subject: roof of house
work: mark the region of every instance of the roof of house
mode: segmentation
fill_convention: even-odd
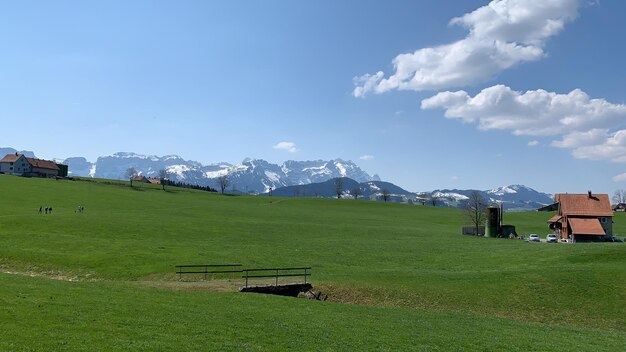
[[[569,221],[573,234],[582,235],[593,235],[606,236],[605,232],[600,223],[598,219],[575,218],[571,218]]]
[[[12,153],[4,156],[0,161],[1,162],[14,162],[18,160],[22,155],[23,154]]]
[[[553,223],[558,222],[562,219],[562,216],[557,214],[558,215],[555,215],[548,220],[549,223]]]
[[[51,161],[33,158],[30,158],[26,157],[26,159],[29,163],[32,166],[38,168],[54,170],[59,170],[59,168],[55,163]]]
[[[613,216],[613,212],[610,204],[608,194],[593,194],[589,193],[587,194],[555,194],[555,201],[560,203],[560,215],[567,216],[573,215],[586,216]]]
[[[138,175],[133,177],[133,181],[148,181],[148,178],[142,175]]]

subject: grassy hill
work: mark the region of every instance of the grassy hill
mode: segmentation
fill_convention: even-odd
[[[0,176],[0,332],[0,350],[189,350],[427,350],[623,350],[626,343],[626,245],[601,243],[568,245],[531,244],[521,241],[460,236],[463,220],[458,210],[377,202],[327,199],[227,196],[205,192],[145,185],[131,189],[127,184],[36,179]],[[241,282],[178,283],[174,270],[176,264],[235,263],[250,267],[313,266],[313,285],[330,296],[327,302],[229,292]],[[518,233],[547,233],[548,213],[506,213],[505,222],[517,225]],[[616,213],[614,233],[626,235],[626,216]],[[40,206],[53,206],[53,215],[36,214]],[[74,212],[80,204],[86,208],[84,213]]]

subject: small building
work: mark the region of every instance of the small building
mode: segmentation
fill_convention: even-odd
[[[626,212],[626,203],[618,203],[612,207],[613,211],[618,212]]]
[[[161,184],[161,180],[158,178],[148,178],[148,182],[152,184],[160,185]]]
[[[6,174],[33,177],[55,177],[60,175],[60,167],[52,161],[26,157],[22,154],[14,153],[16,154],[7,154],[4,158],[0,159],[0,172]]]
[[[559,238],[563,240],[588,241],[599,241],[603,240],[607,237],[612,237],[612,222],[613,212],[607,194],[592,194],[590,190],[587,194],[555,194],[555,201],[558,205],[558,213],[548,220],[549,226]]]
[[[146,177],[142,175],[137,175],[139,176],[134,176],[132,180],[134,181],[132,182],[146,183],[150,183],[149,179]]]

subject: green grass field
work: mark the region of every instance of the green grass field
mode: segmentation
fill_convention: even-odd
[[[301,350],[310,351],[363,350],[463,350],[467,351],[502,350],[624,351],[626,347],[626,243],[532,244],[523,241],[460,236],[462,217],[459,210],[353,200],[227,196],[204,192],[144,185],[131,189],[127,184],[0,177],[0,351],[99,350]],[[314,287],[330,296],[327,302],[233,292],[240,280],[179,283],[174,272],[177,264],[240,263],[247,267],[312,266]],[[546,233],[549,213],[506,213],[505,222],[516,225],[519,234]],[[615,214],[614,233],[626,236],[626,214]],[[39,206],[53,206],[53,215],[37,215]],[[73,211],[80,205],[86,206],[83,215]]]

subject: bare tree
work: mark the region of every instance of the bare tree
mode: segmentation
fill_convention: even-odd
[[[161,186],[162,184],[162,189],[165,190],[165,184],[167,183],[169,174],[166,169],[162,169],[158,171],[158,176],[160,180]]]
[[[612,202],[616,205],[622,203],[626,203],[626,190],[622,189],[617,189],[619,190],[616,190],[612,198]]]
[[[470,195],[468,200],[463,209],[465,217],[475,226],[475,234],[478,235],[480,225],[484,222],[486,217],[485,213],[486,205],[487,205],[485,200],[478,191],[473,191]]]
[[[390,193],[388,189],[382,189],[382,193],[381,194],[382,198],[386,203],[390,198]]]
[[[334,180],[335,192],[337,196],[338,199],[340,199],[343,193],[343,179],[341,178],[335,178]]]
[[[126,170],[126,175],[129,179],[130,181],[130,186],[132,189],[133,185],[133,180],[138,174],[137,170],[133,167],[131,167]]]
[[[229,181],[228,175],[222,175],[217,178],[217,182],[222,194],[224,194],[225,190],[228,186],[230,183],[230,179]]]
[[[356,187],[350,190],[350,194],[355,200],[359,198],[358,197],[362,195],[362,193],[360,187]]]
[[[429,200],[429,202],[430,202],[432,206],[436,206],[438,201],[439,201],[440,198],[438,196],[432,195],[431,196]]]

